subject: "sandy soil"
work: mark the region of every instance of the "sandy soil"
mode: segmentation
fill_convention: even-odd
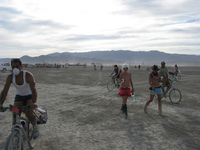
[[[119,90],[115,89],[111,92],[108,92],[106,85],[109,79],[109,76],[112,71],[113,67],[104,67],[103,71],[98,70],[94,71],[92,67],[85,68],[79,67],[72,67],[68,68],[53,69],[31,68],[26,68],[34,74],[37,85],[38,97],[38,104],[47,109],[49,118],[47,124],[40,126],[40,136],[36,143],[35,150],[97,150],[101,149],[110,150],[112,149],[117,150],[167,150],[195,150],[200,149],[200,98],[200,80],[199,76],[200,72],[200,68],[188,67],[179,68],[182,72],[182,78],[181,82],[176,82],[174,86],[182,92],[182,101],[178,104],[172,104],[168,97],[162,100],[164,117],[158,116],[157,99],[152,102],[148,108],[148,114],[143,113],[143,109],[145,102],[149,99],[148,84],[148,72],[145,67],[140,70],[133,68],[131,70],[135,91],[136,101],[128,100],[128,118],[126,121],[121,111],[121,98],[117,94]],[[7,138],[10,133],[11,123],[11,113],[7,111],[4,113],[0,113],[0,149],[3,149]],[[12,104],[16,89],[12,86],[9,91],[7,99],[3,106]],[[0,90],[2,90],[8,73],[0,73]]]

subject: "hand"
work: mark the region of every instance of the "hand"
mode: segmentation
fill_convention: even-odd
[[[132,95],[134,95],[134,88],[132,88]]]
[[[30,106],[30,107],[33,111],[34,109],[39,107],[38,106],[36,103],[31,103]]]
[[[155,87],[152,87],[152,90],[155,91],[156,91]]]

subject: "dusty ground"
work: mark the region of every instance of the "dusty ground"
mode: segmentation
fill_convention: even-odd
[[[196,150],[200,149],[200,96],[200,80],[199,76],[200,72],[200,68],[190,67],[183,67],[179,69],[182,71],[182,80],[178,84],[176,81],[175,85],[182,93],[182,101],[178,104],[172,104],[168,98],[163,99],[163,117],[158,116],[157,101],[152,102],[148,108],[149,114],[144,114],[143,109],[145,103],[149,97],[148,88],[149,86],[147,81],[149,72],[143,67],[141,71],[131,67],[131,71],[135,90],[136,101],[128,100],[128,118],[126,121],[120,110],[121,106],[121,98],[117,94],[118,90],[114,89],[112,92],[108,92],[106,85],[113,68],[105,66],[103,71],[98,70],[94,71],[92,67],[85,68],[79,67],[69,67],[71,68],[51,69],[32,68],[26,69],[33,73],[37,84],[38,98],[38,104],[43,107],[47,108],[49,118],[47,124],[40,126],[40,137],[36,142],[35,150],[97,150],[101,149],[110,150],[112,149],[117,150],[168,150]],[[0,113],[0,149],[3,149],[7,138],[10,132],[11,124],[11,112]],[[13,102],[15,91],[13,85],[10,90],[4,106],[6,106]],[[8,73],[0,73],[0,90],[2,90]]]

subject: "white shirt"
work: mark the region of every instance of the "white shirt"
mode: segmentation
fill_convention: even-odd
[[[16,79],[14,73],[13,76],[12,82],[13,84],[16,88],[16,95],[25,96],[33,94],[32,93],[32,92],[29,85],[26,81],[26,71],[23,71],[23,78],[24,82],[23,85],[20,85],[16,84]]]

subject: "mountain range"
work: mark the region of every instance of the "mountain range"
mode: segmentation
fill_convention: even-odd
[[[31,57],[26,55],[21,57],[22,62],[25,63],[33,64],[40,63],[58,63],[67,64],[65,63],[74,64],[78,63],[82,64],[85,63],[89,64],[94,63],[101,63],[105,65],[111,65],[116,64],[129,63],[137,65],[149,65],[156,64],[160,65],[160,61],[165,61],[167,66],[168,65],[172,65],[177,64],[180,66],[200,66],[200,55],[196,55],[176,54],[171,54],[158,51],[138,51],[120,50],[116,51],[112,50],[114,51],[100,51],[82,52],[70,53],[72,52],[54,53],[48,54],[35,57]],[[10,58],[1,58],[0,62],[6,62],[10,61]]]

